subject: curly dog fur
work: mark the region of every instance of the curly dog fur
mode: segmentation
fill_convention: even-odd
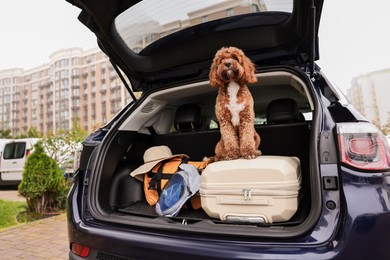
[[[258,149],[260,142],[260,137],[254,128],[254,104],[252,96],[246,84],[255,83],[257,80],[254,73],[255,69],[253,63],[245,55],[242,50],[234,47],[224,47],[217,51],[212,63],[209,75],[210,85],[219,88],[216,100],[216,115],[219,122],[221,137],[215,148],[215,161],[226,160],[232,160],[241,157],[248,159],[252,159],[261,154]]]

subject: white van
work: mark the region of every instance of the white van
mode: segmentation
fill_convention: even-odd
[[[2,141],[0,147],[1,147],[0,154],[0,185],[15,185],[19,184],[22,178],[23,171],[27,156],[31,153],[34,145],[39,139],[37,138],[28,138],[24,139],[14,139]]]

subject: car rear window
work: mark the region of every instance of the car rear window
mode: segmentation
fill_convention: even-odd
[[[25,153],[26,143],[24,142],[16,142],[14,143],[10,143],[5,145],[3,154],[3,158],[6,159],[16,159],[23,158]]]
[[[164,1],[154,0],[144,0],[133,6],[118,16],[115,20],[114,24],[116,30],[122,39],[130,49],[137,53],[151,43],[168,35],[195,25],[228,17],[251,13],[275,11],[292,12],[293,0],[282,0],[278,1],[272,0],[209,0],[205,1],[193,0],[169,0]]]

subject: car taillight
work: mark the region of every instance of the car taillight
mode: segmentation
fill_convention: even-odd
[[[337,128],[339,147],[339,151],[341,162],[350,166],[365,170],[378,171],[390,170],[390,151],[386,140],[384,136],[373,124],[360,122],[358,123],[341,123],[337,124]]]
[[[30,155],[31,153],[31,152],[28,148],[26,151],[26,157]]]
[[[78,256],[79,256],[84,258],[89,256],[90,251],[90,247],[84,246],[77,243],[72,243],[71,248],[72,252]]]

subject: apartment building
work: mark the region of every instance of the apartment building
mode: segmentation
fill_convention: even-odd
[[[358,111],[362,114],[371,122],[379,126],[384,126],[390,121],[390,96],[389,92],[390,84],[390,69],[384,69],[357,76],[352,79],[351,88],[346,92],[350,101]]]
[[[40,132],[45,134],[49,131],[67,130],[71,129],[76,119],[84,129],[91,131],[104,124],[126,104],[130,101],[130,96],[122,85],[120,80],[105,54],[98,49],[84,50],[80,48],[71,48],[57,51],[49,57],[50,62],[29,70],[17,69],[0,70],[0,129],[10,129],[13,135],[24,133],[31,127],[35,127]]]

